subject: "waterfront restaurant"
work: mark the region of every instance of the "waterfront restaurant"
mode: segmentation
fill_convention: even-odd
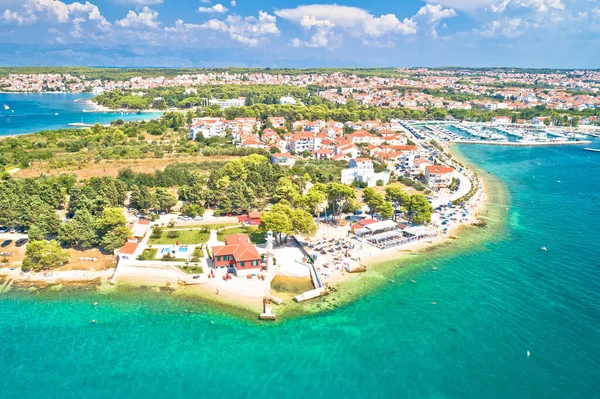
[[[389,220],[381,221],[365,225],[362,229],[355,229],[355,234],[360,237],[371,237],[378,234],[396,231],[398,227],[396,222]]]

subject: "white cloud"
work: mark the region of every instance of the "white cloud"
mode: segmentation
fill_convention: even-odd
[[[276,17],[260,10],[258,18],[251,16],[247,17],[233,16],[228,16],[225,22],[228,27],[229,34],[232,39],[252,46],[257,46],[264,37],[279,35],[280,32],[276,24]]]
[[[405,35],[415,34],[417,30],[416,24],[413,20],[406,18],[401,22],[394,14],[388,14],[377,17],[362,8],[336,5],[317,4],[301,6],[291,9],[284,9],[274,12],[277,16],[300,26],[313,33],[309,41],[299,42],[300,39],[290,41],[291,46],[305,45],[312,47],[328,47],[336,32],[356,37],[370,36],[375,37],[395,33]]]
[[[230,4],[232,7],[236,7],[237,5],[237,4],[236,0],[232,0],[230,3]]]
[[[259,11],[258,17],[251,16],[243,17],[236,15],[229,15],[225,20],[213,19],[201,24],[187,24],[182,20],[178,20],[174,26],[165,28],[165,32],[183,34],[187,34],[197,30],[207,30],[224,33],[228,33],[231,39],[248,45],[253,47],[257,46],[269,36],[275,36],[281,34],[276,24],[276,17],[265,12]]]
[[[120,27],[130,29],[136,29],[149,28],[153,29],[157,28],[160,24],[156,20],[158,16],[158,12],[155,11],[146,6],[144,6],[139,13],[130,10],[124,19],[115,21],[115,24]]]
[[[105,33],[111,30],[112,26],[100,12],[99,8],[95,5],[87,1],[85,3],[75,2],[68,4],[59,0],[27,0],[20,11],[14,12],[10,10],[6,10],[0,17],[4,22],[19,25],[24,25],[33,24],[37,22],[44,22],[66,26],[71,28],[69,35],[77,39],[85,36],[84,24],[86,29],[94,31],[94,27]],[[55,29],[49,33],[60,30]]]
[[[66,23],[70,21],[69,12],[69,5],[61,1],[55,0],[31,0],[24,5],[25,12],[30,15],[43,14],[47,19],[54,20],[59,23]],[[80,3],[72,3],[76,4],[80,5]]]
[[[562,0],[424,0],[428,3],[444,6],[469,12],[473,12],[478,10],[489,11],[496,13],[501,13],[510,8],[516,9],[521,8],[529,9],[535,12],[547,12],[553,9],[556,10],[564,10],[565,6]]]
[[[445,9],[440,5],[434,5],[428,4],[419,9],[418,11],[412,19],[420,25],[426,26],[429,32],[433,37],[437,37],[437,28],[442,20],[455,17],[457,14],[455,10],[450,8]]]
[[[9,10],[5,10],[3,14],[0,16],[0,20],[9,23],[14,23],[20,26],[25,25],[33,24],[37,21],[37,17],[34,15],[28,15],[24,16],[16,12],[12,12]]]
[[[116,3],[128,5],[152,5],[161,4],[165,1],[163,0],[115,0]]]
[[[223,13],[228,11],[228,8],[219,3],[220,4],[215,4],[214,6],[208,7],[200,7],[198,8],[198,12],[205,13]]]
[[[296,48],[301,47],[303,44],[302,40],[298,38],[293,38],[289,43],[290,46]]]
[[[501,36],[507,38],[516,38],[520,36],[530,29],[539,28],[539,24],[521,19],[522,18],[506,18],[490,22],[483,26],[481,30],[474,31],[484,37],[494,37]]]

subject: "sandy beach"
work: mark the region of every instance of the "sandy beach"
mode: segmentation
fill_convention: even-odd
[[[132,109],[122,108],[118,109],[114,109],[103,106],[96,103],[91,100],[86,100],[85,104],[93,108],[84,110],[84,112],[112,113],[154,113],[163,113],[167,110],[151,109],[138,110]]]

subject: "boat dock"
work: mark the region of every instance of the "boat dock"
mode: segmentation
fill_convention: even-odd
[[[481,144],[488,145],[511,146],[523,147],[542,146],[548,146],[571,145],[578,145],[591,144],[592,142],[587,140],[573,141],[538,141],[516,142],[497,141],[481,140],[452,140],[451,143],[464,144]]]
[[[293,300],[298,303],[319,297],[327,295],[329,293],[325,287],[322,287],[307,291],[301,294],[294,297]]]
[[[304,248],[300,242],[294,237],[290,236],[292,240],[300,250],[304,256],[307,261],[306,265],[309,269],[310,275],[313,283],[314,289],[307,291],[302,294],[298,295],[293,298],[295,302],[300,302],[316,298],[322,296],[327,295],[328,291],[321,279],[315,266],[314,261],[308,252]]]
[[[276,320],[276,316],[272,311],[271,302],[271,298],[269,297],[264,297],[263,300],[263,304],[264,310],[262,311],[264,312],[259,315],[260,320],[269,320],[273,321]]]

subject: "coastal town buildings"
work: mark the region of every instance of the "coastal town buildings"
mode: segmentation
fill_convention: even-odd
[[[360,76],[343,72],[282,75],[258,72],[254,73],[211,72],[170,76],[138,76],[123,80],[98,79],[72,73],[22,74],[15,73],[0,77],[0,87],[3,91],[16,92],[91,92],[96,95],[115,90],[129,91],[134,95],[145,96],[150,89],[173,87],[184,87],[187,95],[197,95],[196,87],[204,85],[287,85],[301,87],[316,85],[325,88],[316,93],[322,98],[337,104],[347,104],[349,100],[361,105],[391,108],[401,107],[422,110],[429,108],[464,111],[479,109],[491,111],[516,111],[541,105],[550,109],[583,111],[600,107],[600,72],[591,70],[571,71],[557,71],[553,73],[538,73],[518,70],[491,70],[404,68],[397,70],[398,75],[394,77]],[[202,99],[201,105],[217,105],[222,109],[244,106],[247,100],[241,97],[232,99]],[[302,104],[299,100],[289,95],[279,98],[279,104],[292,106]],[[373,120],[352,128],[370,131],[382,121]],[[284,128],[282,123],[273,123],[274,128]],[[509,82],[506,86],[499,85],[498,82]]]

